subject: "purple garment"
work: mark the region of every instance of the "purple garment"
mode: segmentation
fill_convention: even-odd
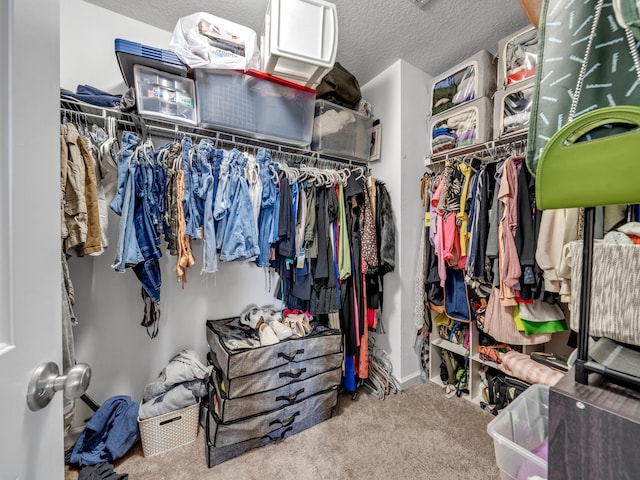
[[[532,476],[538,475],[546,477],[546,472],[541,471],[541,467],[538,465],[530,461],[525,459],[520,466],[517,476],[517,480],[528,480]],[[548,437],[545,437],[542,443],[531,452],[546,462],[548,461]]]

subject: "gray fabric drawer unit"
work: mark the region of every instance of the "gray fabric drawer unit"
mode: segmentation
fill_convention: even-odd
[[[218,423],[213,416],[214,421],[209,424],[208,440],[213,447],[223,447],[242,442],[267,436],[273,439],[279,438],[284,430],[297,423],[304,422],[310,418],[315,418],[316,413],[330,411],[337,403],[337,395],[338,391],[337,386],[326,391],[318,393],[304,400],[271,412],[226,423]]]
[[[213,446],[212,437],[215,437],[215,430],[217,425],[212,415],[207,412],[205,431],[206,437],[207,461],[210,468],[215,466],[255,448],[261,447],[270,443],[276,442],[309,428],[330,418],[333,411],[332,407],[326,409],[314,411],[305,418],[298,418],[290,425],[279,429],[261,437],[221,447]]]
[[[257,393],[276,389],[289,384],[294,384],[308,379],[324,372],[341,367],[343,358],[342,352],[320,357],[299,362],[290,362],[267,371],[259,372],[239,377],[229,378],[225,375],[223,375],[224,384],[226,385],[227,395],[228,399],[233,399]]]
[[[342,373],[342,369],[338,367],[298,382],[294,382],[269,391],[256,393],[235,399],[229,399],[222,387],[223,377],[220,371],[215,370],[211,376],[212,412],[218,422],[228,422],[272,411],[303,400],[319,392],[340,385]],[[263,375],[269,375],[268,371]]]
[[[213,363],[220,370],[225,373],[226,378],[230,379],[289,365],[292,361],[297,363],[314,358],[342,352],[342,337],[340,331],[331,329],[314,322],[312,332],[308,337],[288,339],[269,346],[232,350],[228,348],[223,339],[227,336],[234,338],[250,337],[255,338],[255,330],[240,324],[239,317],[227,319],[207,321],[207,340],[211,350]]]

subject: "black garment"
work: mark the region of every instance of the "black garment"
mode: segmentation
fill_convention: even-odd
[[[337,198],[334,187],[323,187],[316,190],[318,207],[317,214],[318,252],[318,259],[311,265],[315,265],[312,271],[314,281],[311,296],[311,314],[326,314],[338,311],[338,293],[336,287],[336,283],[333,250],[330,240],[329,232],[333,221],[337,218]]]
[[[426,237],[425,245],[425,277],[424,281],[427,300],[437,306],[444,306],[444,290],[440,283],[440,277],[438,271],[437,257],[429,238],[429,230],[425,228],[423,233]]]
[[[280,183],[280,201],[278,225],[278,254],[283,257],[292,259],[296,257],[295,250],[295,221],[293,217],[292,206],[292,195],[291,186],[285,177]]]
[[[535,194],[535,189],[533,178],[526,167],[523,164],[518,173],[518,184],[516,200],[517,208],[517,225],[514,239],[522,273],[520,279],[520,297],[524,300],[529,300],[538,296],[541,279],[536,273],[535,253],[537,241],[534,216]]]
[[[101,463],[94,465],[82,467],[77,480],[128,480],[128,474],[118,474],[113,470],[114,466],[109,463]]]
[[[376,211],[378,218],[376,222],[378,230],[380,269],[382,275],[393,271],[395,267],[395,229],[393,209],[391,203],[391,199],[384,183],[380,181],[376,181],[377,194],[376,196],[377,206]]]
[[[347,355],[354,355],[358,353],[357,337],[356,332],[364,332],[366,321],[364,310],[364,296],[362,266],[360,220],[361,210],[364,204],[364,183],[351,176],[344,192],[346,205],[345,205],[347,225],[349,236],[349,243],[351,251],[351,265],[352,273],[350,279],[344,282],[347,286],[343,308],[343,320],[345,328],[353,330],[353,333],[347,336]],[[357,304],[357,312],[355,307]]]
[[[494,190],[496,186],[495,177],[496,164],[487,164],[485,168],[481,171],[483,188],[478,192],[479,196],[479,207],[476,219],[478,226],[477,237],[473,240],[475,245],[477,245],[477,252],[476,261],[474,265],[473,278],[489,283],[491,276],[488,274],[485,261],[489,228],[489,212],[492,206]]]

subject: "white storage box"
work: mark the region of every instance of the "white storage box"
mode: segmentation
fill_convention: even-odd
[[[200,125],[228,130],[297,145],[309,145],[313,126],[315,91],[264,73],[250,70],[246,72],[227,70],[194,69],[198,104],[198,114]]]
[[[494,96],[494,122],[493,133],[495,139],[511,134],[528,130],[532,105],[533,96],[535,83],[535,79],[532,78],[497,91]]]
[[[154,417],[143,420],[138,419],[141,440],[143,452],[143,456],[147,457],[159,454],[192,442],[197,439],[199,424],[200,402],[185,408]]]
[[[509,405],[499,413],[497,417],[488,424],[487,431],[494,440],[495,453],[497,465],[501,469],[503,479],[527,479],[536,475],[543,479],[547,479],[548,451],[549,394],[549,387],[537,384],[528,388]]]
[[[312,150],[360,160],[369,160],[371,146],[373,119],[352,110],[324,100],[315,100],[315,115],[311,148]]]
[[[489,98],[483,97],[440,114],[432,117],[430,122],[431,142],[431,151],[433,156],[457,148],[490,141],[493,121],[493,106]]]
[[[532,26],[528,26],[499,41],[498,60],[498,88],[502,88],[507,86],[512,85],[535,76],[537,61],[538,47],[537,30]]]
[[[485,96],[491,96],[496,88],[496,67],[493,55],[483,50],[439,76],[435,80],[431,92],[432,115],[437,115],[449,109]]]
[[[166,119],[171,121],[193,125],[197,125],[194,82],[190,79],[157,70],[137,64],[133,67],[138,114],[145,116]]]
[[[265,17],[265,21],[261,35],[261,70],[301,85],[315,88],[327,72],[331,70],[335,61],[338,42],[338,27],[336,5],[322,0],[270,0]]]

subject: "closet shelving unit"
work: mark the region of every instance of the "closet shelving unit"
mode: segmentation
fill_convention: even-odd
[[[469,356],[467,373],[469,394],[462,397],[479,406],[483,399],[481,389],[482,383],[480,377],[481,368],[488,367],[497,368],[497,363],[481,359],[478,351],[479,341],[479,333],[475,322],[469,323],[469,346],[468,350],[462,345],[453,343],[439,336],[437,329],[433,328],[429,337],[430,345],[429,374],[430,381],[444,387],[444,384],[440,378],[440,367],[442,360],[442,350],[450,351],[462,357]],[[488,142],[457,148],[441,153],[433,155],[427,159],[426,167],[434,166],[439,167],[443,166],[447,160],[452,160],[472,157],[487,160],[509,151],[524,150],[527,139],[527,130],[508,135]],[[539,350],[542,346],[522,346],[523,353],[528,353]]]
[[[135,113],[123,112],[115,108],[105,108],[62,97],[60,103],[61,119],[64,115],[69,121],[86,126],[91,123],[96,123],[106,127],[106,121],[109,117],[116,119],[119,130],[136,131],[144,137],[151,136],[169,140],[178,140],[186,136],[190,136],[195,140],[203,138],[211,139],[217,148],[237,148],[241,150],[252,150],[260,148],[270,149],[275,160],[294,164],[307,163],[314,166],[342,168],[346,166],[357,166],[366,167],[368,161],[310,150],[309,146],[297,146],[271,140],[267,138],[239,134],[217,129],[191,126],[182,124],[168,120],[152,118]]]

